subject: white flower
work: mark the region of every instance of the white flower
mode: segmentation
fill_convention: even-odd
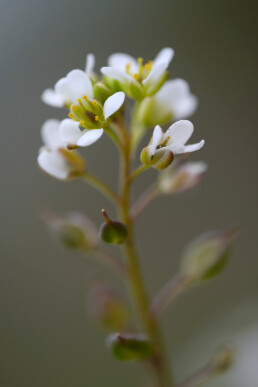
[[[86,128],[81,131],[80,128],[80,122],[78,122],[68,118],[63,120],[60,125],[59,130],[59,134],[61,139],[65,142],[67,146],[76,146],[83,147],[88,146],[92,144],[98,140],[102,135],[104,130],[101,128],[88,129]],[[103,110],[104,122],[102,122],[104,125],[106,120],[118,110],[119,110],[123,103],[124,103],[125,95],[123,92],[117,92],[107,99],[103,106]],[[99,117],[95,116],[99,120],[95,121],[96,124],[101,123]]]
[[[200,161],[198,162],[187,162],[179,163],[174,166],[174,162],[171,167],[167,168],[165,171],[160,174],[159,183],[159,189],[161,193],[167,194],[172,193],[176,193],[184,191],[194,187],[200,182],[204,173],[207,169],[207,163]]]
[[[185,80],[181,79],[174,79],[166,82],[153,98],[154,98],[156,110],[165,115],[169,113],[175,121],[176,120],[183,119],[188,117],[195,112],[197,107],[198,103],[197,97],[190,93],[190,89],[188,84]]]
[[[77,69],[70,71],[66,76],[62,78],[55,84],[54,89],[47,89],[43,92],[41,97],[43,102],[51,106],[56,107],[62,107],[69,106],[73,103],[76,103],[78,99],[85,95],[90,99],[94,98],[93,97],[93,91],[92,84],[90,78],[92,75],[95,62],[95,58],[93,54],[88,54],[86,58],[86,62],[85,71]]]
[[[102,67],[101,70],[102,74],[108,77],[118,80],[123,87],[123,90],[133,97],[135,88],[139,94],[141,91],[143,95],[153,95],[166,79],[163,80],[165,72],[169,65],[174,55],[174,50],[171,48],[163,48],[153,61],[148,62],[144,65],[141,57],[137,60],[129,55],[121,53],[116,53],[110,56],[108,60],[108,67]]]
[[[59,179],[65,180],[74,175],[74,176],[84,170],[84,162],[76,152],[72,152],[65,149],[66,143],[60,139],[59,132],[60,120],[50,119],[45,122],[42,127],[41,132],[42,139],[45,145],[40,149],[38,157],[38,163],[41,169],[50,175]]]
[[[70,147],[76,146],[83,147],[91,145],[95,142],[102,136],[103,132],[103,128],[97,129],[87,130],[89,129],[80,130],[80,123],[68,118],[61,121],[59,128],[59,135],[62,140],[66,143],[66,146],[72,146]]]
[[[167,150],[171,151],[174,155],[178,154],[189,153],[198,150],[202,148],[205,142],[202,140],[198,143],[190,145],[185,145],[191,136],[194,130],[193,124],[187,120],[180,120],[175,123],[169,127],[165,134],[162,129],[158,124],[155,128],[153,134],[152,142],[149,146],[150,157],[151,156],[159,152],[163,152]]]
[[[145,164],[149,165],[157,169],[164,169],[173,161],[174,155],[178,154],[189,153],[198,150],[202,148],[204,144],[204,139],[198,143],[190,145],[185,145],[191,136],[194,129],[193,125],[190,121],[182,120],[175,123],[169,127],[165,134],[159,125],[157,125],[154,130],[152,139],[150,144],[145,148],[143,150],[141,154],[141,161]]]

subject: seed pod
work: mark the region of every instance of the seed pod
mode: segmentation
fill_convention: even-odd
[[[140,360],[144,360],[148,358],[152,355],[153,351],[153,347],[152,343],[148,340],[146,336],[141,334],[111,334],[107,339],[107,343],[114,357],[115,357],[119,360],[124,361]]]
[[[111,220],[108,216],[105,210],[101,210],[104,216],[106,221],[101,225],[99,233],[100,237],[105,243],[114,244],[123,244],[126,239],[128,235],[128,231],[126,226],[123,223],[116,221]]]
[[[185,252],[182,262],[182,271],[192,277],[194,282],[204,281],[213,277],[220,273],[224,268],[228,260],[231,244],[237,233],[235,229],[219,231],[205,234],[191,243]]]

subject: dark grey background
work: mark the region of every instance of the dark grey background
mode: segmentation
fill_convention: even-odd
[[[138,222],[138,237],[150,293],[154,294],[176,269],[183,246],[194,237],[207,230],[233,225],[241,226],[241,234],[236,244],[232,260],[226,271],[216,280],[184,296],[164,318],[167,345],[171,349],[177,381],[201,365],[220,342],[227,338],[236,342],[239,352],[239,364],[225,380],[220,379],[213,385],[220,386],[227,381],[227,386],[242,387],[255,387],[258,379],[256,365],[252,362],[258,351],[252,336],[257,338],[257,297],[258,293],[257,234],[257,47],[257,1],[225,0],[210,1],[204,0],[123,1],[113,0],[88,1],[34,0],[2,0],[0,4],[1,150],[1,293],[1,366],[0,378],[2,387],[141,386],[144,379],[143,371],[135,364],[118,364],[104,348],[105,335],[99,332],[88,319],[85,308],[85,299],[91,277],[104,275],[105,271],[86,258],[62,251],[54,245],[38,215],[43,208],[51,208],[61,212],[74,209],[84,211],[100,225],[102,221],[99,210],[104,206],[112,213],[111,206],[90,188],[79,182],[69,184],[56,181],[41,173],[35,163],[40,142],[40,128],[45,119],[52,117],[63,117],[63,112],[44,106],[40,100],[40,93],[73,68],[83,68],[86,53],[95,52],[98,67],[104,65],[110,53],[120,51],[150,59],[164,46],[172,46],[177,52],[170,68],[170,77],[182,77],[189,81],[192,90],[199,98],[199,109],[192,119],[195,126],[194,141],[205,137],[206,147],[192,158],[208,161],[209,170],[201,187],[190,193],[174,198],[165,197],[157,200]],[[117,156],[108,140],[104,139],[83,152],[89,165],[99,175],[116,186]],[[137,187],[137,193],[154,178],[155,173],[148,173]],[[249,368],[242,365],[244,356],[248,358]],[[115,278],[108,273],[107,277],[114,283]]]

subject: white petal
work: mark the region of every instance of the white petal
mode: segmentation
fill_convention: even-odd
[[[117,69],[113,67],[102,67],[101,69],[101,73],[106,76],[117,80],[121,82],[125,82],[130,83],[134,81],[135,82],[134,78],[129,75],[121,70]]]
[[[68,88],[67,79],[68,78],[64,77],[57,81],[54,87],[55,92],[59,95],[62,96],[63,101],[64,105],[65,103],[68,104],[72,103],[70,95]]]
[[[154,128],[152,140],[152,145],[156,148],[158,145],[162,137],[163,133],[162,128],[158,125],[157,124],[155,128]]]
[[[165,135],[170,137],[168,144],[169,145],[175,143],[183,144],[183,145],[188,141],[192,134],[194,129],[193,125],[190,121],[186,120],[180,120],[175,123],[169,127]]]
[[[202,140],[198,143],[184,146],[184,151],[181,153],[188,153],[196,151],[200,149],[204,146],[205,142],[206,141]]]
[[[142,82],[144,86],[148,88],[149,87],[158,81],[159,79],[163,74],[166,69],[166,64],[162,63],[159,63],[157,66],[153,67],[149,74]]]
[[[48,119],[43,125],[41,129],[41,135],[43,142],[49,149],[54,150],[60,148],[65,147],[65,142],[60,139],[59,132],[60,120],[54,119]]]
[[[167,68],[172,59],[174,55],[174,51],[172,48],[166,47],[168,48],[163,48],[158,54],[154,60],[153,63],[154,67],[162,63],[166,66],[164,67]]]
[[[123,92],[117,92],[111,96],[105,101],[103,109],[105,119],[106,119],[116,112],[118,110],[119,110],[123,103],[124,103],[125,95]]]
[[[62,95],[57,94],[55,90],[51,89],[48,89],[44,90],[41,96],[42,101],[47,104],[54,107],[63,107],[64,105],[64,100],[62,96]]]
[[[59,132],[60,138],[68,144],[72,145],[76,145],[78,141],[82,134],[82,133],[79,127],[79,123],[74,121],[73,120],[68,118],[69,119],[64,119],[60,124],[59,128]]]
[[[188,174],[192,176],[197,176],[203,173],[207,170],[208,166],[207,163],[203,162],[204,161],[201,161],[197,162],[189,162],[182,164],[183,165],[179,167],[180,172],[183,172]]]
[[[83,147],[88,146],[92,144],[98,140],[102,135],[103,133],[103,128],[99,129],[86,130],[82,132],[82,135],[77,142],[77,145]]]
[[[64,180],[68,178],[70,170],[62,154],[57,151],[53,151],[53,152],[46,150],[42,150],[39,154],[38,159],[38,163],[41,169],[43,170],[52,176],[62,180]]]
[[[93,71],[95,64],[95,56],[91,53],[87,55],[86,58],[85,72],[88,76],[89,78],[93,72]]]
[[[156,149],[158,145],[162,138],[163,134],[162,128],[158,125],[156,125],[156,127],[154,129],[152,139],[150,145],[148,146],[150,155],[151,157],[156,151]]]
[[[114,53],[116,54],[112,54],[108,59],[108,65],[122,71],[126,71],[126,66],[129,65],[130,65],[130,69],[129,69],[132,74],[137,73],[138,73],[138,66],[139,68],[137,61],[131,56],[126,54],[120,53]]]
[[[164,85],[158,92],[155,96],[155,99],[159,104],[166,105],[171,111],[175,120],[185,118],[193,114],[197,107],[198,103],[197,97],[190,93],[189,85],[184,79],[176,79],[167,81]]]
[[[69,96],[72,102],[75,103],[77,102],[78,98],[82,98],[85,94],[89,99],[93,99],[93,90],[91,81],[88,76],[85,72],[81,70],[75,69],[68,73],[66,77],[67,83],[67,87],[69,94]]]
[[[172,151],[172,152],[175,156],[176,154],[180,154],[184,153],[185,147],[183,144],[177,143],[173,143],[166,147],[167,148]]]

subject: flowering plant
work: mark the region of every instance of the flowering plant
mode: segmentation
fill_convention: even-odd
[[[68,116],[61,121],[54,119],[47,120],[42,127],[41,133],[44,146],[39,150],[38,163],[41,169],[50,175],[61,180],[83,179],[107,196],[117,209],[117,219],[110,219],[106,211],[102,210],[104,221],[99,230],[85,215],[73,212],[65,216],[59,216],[51,213],[45,214],[45,220],[51,229],[67,248],[85,252],[114,270],[125,282],[129,283],[139,320],[136,327],[132,322],[132,310],[108,284],[99,284],[90,292],[89,301],[91,313],[101,326],[108,330],[110,334],[107,339],[107,344],[114,356],[121,361],[140,361],[152,371],[148,386],[171,387],[176,385],[167,356],[159,321],[162,315],[177,297],[194,286],[215,276],[223,269],[228,259],[230,247],[235,234],[234,230],[217,231],[203,235],[190,244],[183,256],[179,270],[152,301],[147,294],[139,261],[134,232],[134,222],[146,207],[159,195],[178,194],[199,184],[207,167],[206,163],[189,161],[190,153],[201,149],[204,145],[204,140],[194,144],[186,145],[194,130],[193,124],[186,119],[194,112],[197,106],[197,98],[191,93],[187,82],[181,79],[168,80],[168,67],[174,55],[172,48],[163,48],[153,61],[144,62],[142,58],[135,59],[128,55],[119,53],[111,55],[108,60],[108,66],[101,68],[101,77],[94,72],[95,57],[91,54],[87,56],[85,70],[73,70],[55,84],[54,89],[46,89],[42,95],[42,100],[50,106],[68,109]],[[109,136],[119,151],[121,167],[119,193],[97,177],[89,172],[84,160],[77,149],[93,145],[104,134]],[[221,348],[205,366],[179,385],[183,387],[197,386],[230,366],[233,354],[231,348]],[[131,194],[134,180],[150,167],[158,170],[157,180],[133,204]],[[111,253],[104,247],[104,243],[122,245],[123,259]],[[127,97],[135,101],[128,125],[125,113]],[[146,133],[154,127],[153,133],[149,141],[137,155],[138,149]],[[134,163],[137,158],[141,164],[134,169]],[[161,127],[172,123],[164,132]]]

